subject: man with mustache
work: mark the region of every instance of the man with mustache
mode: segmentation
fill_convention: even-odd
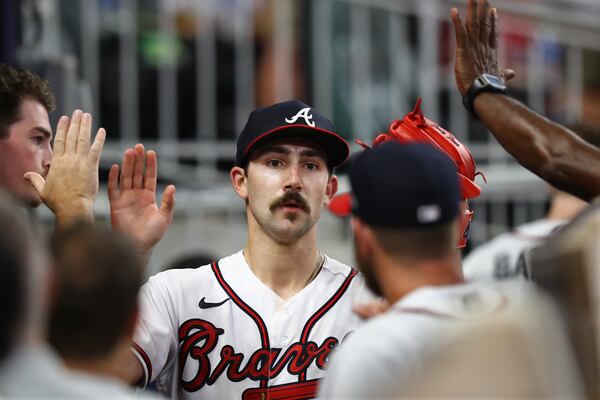
[[[324,368],[329,354],[360,321],[352,311],[353,303],[371,300],[371,296],[353,269],[320,253],[317,244],[317,222],[323,209],[337,191],[338,181],[332,170],[348,158],[349,146],[335,131],[334,124],[303,102],[292,100],[253,111],[237,141],[236,166],[231,169],[230,176],[234,190],[245,203],[247,219],[248,242],[242,251],[199,268],[164,272],[152,277],[142,290],[140,322],[134,341],[136,360],[132,358],[131,381],[144,383],[155,382],[160,390],[185,399],[208,398],[285,398],[308,399],[316,396],[317,381],[325,374]],[[112,199],[117,201],[120,194],[114,173],[109,186],[113,188]]]

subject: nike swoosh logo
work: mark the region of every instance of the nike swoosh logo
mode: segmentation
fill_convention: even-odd
[[[223,304],[229,300],[231,299],[229,298],[228,298],[220,302],[214,303],[205,301],[205,297],[204,297],[199,301],[198,306],[202,309],[206,309],[210,308],[217,307]]]

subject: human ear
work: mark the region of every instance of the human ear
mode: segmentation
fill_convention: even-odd
[[[240,167],[236,166],[231,169],[230,173],[230,177],[233,188],[237,195],[244,200],[248,200],[247,179],[245,170]]]
[[[329,178],[326,189],[325,196],[325,202],[324,200],[325,206],[329,204],[331,198],[337,193],[338,187],[338,180],[337,176],[333,175],[332,174]]]

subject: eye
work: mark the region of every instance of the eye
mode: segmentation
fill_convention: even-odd
[[[42,144],[44,140],[44,136],[34,136],[30,139],[37,145],[38,145]]]
[[[267,160],[267,163],[266,161],[267,166],[275,168],[279,167],[283,165],[282,161],[281,161],[277,159],[269,159],[271,160]]]
[[[313,171],[315,171],[319,169],[319,165],[315,163],[310,162],[305,165],[305,166],[308,170]]]

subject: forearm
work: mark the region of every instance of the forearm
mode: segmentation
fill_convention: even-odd
[[[586,143],[575,134],[564,127],[549,120],[531,110],[519,102],[507,96],[489,93],[483,93],[475,99],[474,106],[479,119],[493,134],[501,145],[522,165],[554,186],[588,201],[600,194],[600,150]]]

